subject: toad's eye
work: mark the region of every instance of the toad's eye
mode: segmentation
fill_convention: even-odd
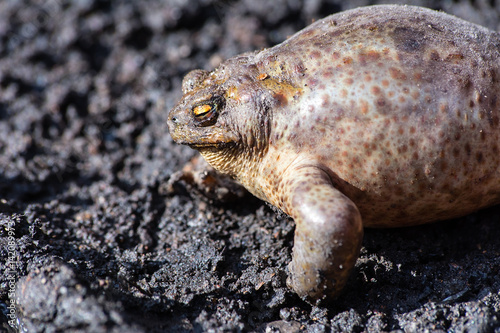
[[[221,105],[221,102],[218,98],[213,100],[196,106],[191,110],[195,118],[196,123],[200,126],[204,127],[205,126],[209,126],[215,124],[218,116],[218,109]]]
[[[207,104],[203,104],[203,105],[196,106],[193,110],[193,114],[199,119],[200,119],[207,116],[209,113],[213,111],[213,107]]]

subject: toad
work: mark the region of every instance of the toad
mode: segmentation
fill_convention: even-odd
[[[500,202],[500,37],[497,33],[447,14],[413,6],[383,5],[356,9],[333,15],[312,24],[275,47],[234,57],[224,62],[213,71],[195,70],[187,74],[182,83],[183,97],[168,115],[169,132],[175,141],[198,150],[215,169],[235,179],[257,197],[270,203],[292,217],[296,225],[292,260],[289,266],[288,285],[302,298],[314,302],[333,299],[343,287],[357,259],[362,241],[364,227],[404,227],[457,217]]]

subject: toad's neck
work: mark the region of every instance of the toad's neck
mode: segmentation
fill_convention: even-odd
[[[200,150],[201,154],[208,163],[218,171],[222,173],[230,176],[241,184],[254,195],[263,200],[267,200],[257,180],[259,179],[259,169],[263,159],[267,152],[267,149],[261,149],[244,148],[240,146],[234,146],[232,147],[217,149],[219,148],[208,148]]]

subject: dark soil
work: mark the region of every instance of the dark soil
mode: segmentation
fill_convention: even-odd
[[[366,230],[362,252],[351,280],[340,297],[331,307],[314,307],[302,301],[285,286],[286,270],[293,244],[293,222],[247,194],[231,204],[207,197],[187,180],[174,174],[197,153],[173,143],[165,126],[168,111],[180,97],[180,81],[189,70],[197,68],[211,69],[222,60],[243,52],[274,45],[314,20],[335,12],[382,1],[260,0],[79,1],[43,0],[30,2],[0,1],[0,258],[0,331],[10,331],[11,311],[14,325],[24,332],[185,332],[254,331],[361,332],[400,331],[500,332],[500,207],[494,207],[457,220],[408,229]],[[406,2],[441,9],[497,30],[500,26],[500,2],[496,0],[421,1]],[[11,301],[18,302],[15,309],[10,310]]]

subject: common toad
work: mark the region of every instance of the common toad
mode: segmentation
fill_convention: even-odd
[[[296,224],[293,253],[288,284],[302,297],[310,301],[333,298],[342,289],[359,254],[364,227],[402,227],[457,217],[500,202],[500,38],[498,33],[443,13],[412,6],[384,5],[356,9],[333,15],[316,22],[275,47],[238,56],[226,61],[213,71],[196,70],[189,73],[183,81],[183,98],[169,114],[168,126],[174,140],[198,150],[213,167],[237,180],[256,196],[279,208],[292,217]]]

